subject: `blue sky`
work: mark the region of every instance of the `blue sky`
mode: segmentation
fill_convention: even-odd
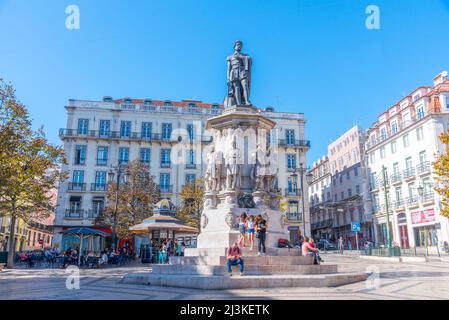
[[[244,51],[253,56],[252,103],[260,107],[272,105],[279,111],[304,112],[307,120],[307,137],[313,144],[308,156],[309,164],[325,153],[329,142],[357,123],[367,129],[379,114],[417,86],[431,84],[433,77],[449,67],[449,0],[312,0],[280,1],[230,0],[224,1],[162,0],[158,1],[84,0],[0,0],[0,76],[13,83],[21,101],[27,105],[36,127],[43,125],[51,142],[60,143],[57,130],[65,126],[66,117],[64,106],[69,98],[99,100],[104,96],[164,99],[194,98],[209,102],[222,102],[226,92],[225,57],[232,52],[233,42],[238,39],[244,40]],[[368,30],[365,26],[365,9],[370,3],[380,7],[381,30]],[[66,6],[78,4],[81,14],[81,29],[68,31],[65,27]]]

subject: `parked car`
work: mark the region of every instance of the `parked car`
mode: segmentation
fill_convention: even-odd
[[[337,246],[333,243],[325,239],[324,239],[317,241],[317,246],[319,250],[336,250],[337,248]]]

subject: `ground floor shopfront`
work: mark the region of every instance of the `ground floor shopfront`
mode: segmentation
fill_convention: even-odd
[[[388,215],[391,242],[395,246],[399,246],[403,249],[407,249],[415,247],[435,247],[439,246],[439,249],[447,247],[449,240],[449,225],[448,218],[439,215],[439,208],[435,206],[434,207],[420,208],[413,210],[392,213]],[[377,239],[376,243],[380,245],[388,245],[387,220],[387,216],[377,217]]]

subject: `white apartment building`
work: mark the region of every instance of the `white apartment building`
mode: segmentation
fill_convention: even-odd
[[[444,131],[449,129],[449,83],[446,72],[435,77],[433,86],[419,87],[380,115],[377,122],[367,131],[366,152],[376,226],[375,230],[377,243],[381,245],[387,245],[387,218],[389,222],[390,236],[393,242],[403,248],[417,247],[436,248],[437,244],[441,246],[448,241],[449,228],[448,219],[439,214],[441,204],[439,196],[434,190],[434,176],[432,164],[437,154],[443,151],[444,147],[439,140],[439,135]]]
[[[64,249],[76,240],[66,236],[62,237],[58,232],[66,228],[82,226],[93,227],[93,220],[106,205],[107,177],[111,167],[136,159],[150,166],[151,171],[160,187],[162,198],[170,199],[174,204],[179,204],[178,195],[183,186],[204,175],[203,150],[213,139],[204,129],[207,118],[221,114],[223,105],[190,100],[176,101],[126,98],[114,100],[110,97],[106,97],[101,101],[68,100],[66,128],[60,129],[60,134],[69,163],[61,169],[69,172],[69,180],[60,184],[56,214],[54,243]],[[293,236],[302,226],[303,216],[300,204],[300,192],[293,173],[298,169],[300,164],[306,164],[306,154],[310,147],[310,142],[305,139],[305,121],[303,113],[291,113],[275,112],[272,106],[259,111],[265,116],[275,121],[276,125],[269,138],[272,147],[277,147],[279,163],[278,187],[289,201],[288,221]],[[310,233],[310,222],[307,203],[305,209],[305,218],[307,229]]]
[[[344,238],[346,243],[350,241],[354,248],[356,244],[355,234],[351,228],[351,222],[360,222],[361,230],[358,235],[359,244],[373,239],[373,231],[371,211],[371,206],[369,194],[368,177],[364,160],[364,133],[357,124],[328,145],[328,155],[313,165],[312,172],[316,178],[309,189],[312,220],[312,229],[317,238],[324,238],[336,241],[340,236]]]
[[[313,177],[312,181],[309,185],[309,203],[310,209],[312,237],[316,239],[323,239],[332,240],[332,230],[334,218],[333,209],[330,205],[332,204],[332,196],[331,185],[332,177],[329,166],[329,160],[327,156],[325,156],[313,163],[311,171]]]

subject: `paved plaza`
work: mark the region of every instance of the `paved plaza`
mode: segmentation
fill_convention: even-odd
[[[149,270],[144,267],[112,268],[99,270],[80,270],[80,289],[67,290],[66,285],[67,274],[65,270],[32,270],[28,269],[4,270],[0,275],[0,299],[35,299],[84,300],[99,299],[103,300],[116,299],[151,300],[156,299],[173,300],[192,299],[196,300],[215,299],[344,299],[352,300],[357,299],[449,299],[449,261],[433,262],[396,262],[372,261],[350,256],[342,256],[335,254],[324,254],[325,263],[338,263],[340,272],[353,272],[360,271],[379,272],[380,276],[376,279],[375,274],[366,282],[361,282],[335,288],[289,288],[267,289],[250,289],[211,291],[138,285],[121,284],[122,276],[129,272],[141,272]]]

